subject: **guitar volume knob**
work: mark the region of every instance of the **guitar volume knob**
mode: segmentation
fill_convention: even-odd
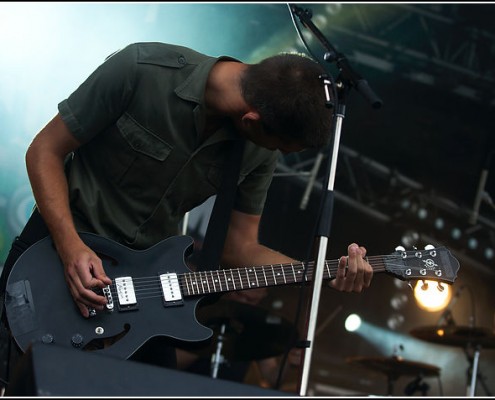
[[[82,346],[83,342],[83,336],[80,334],[76,334],[72,336],[71,341],[72,346],[76,348],[80,348]]]
[[[41,340],[43,344],[49,344],[53,343],[54,339],[53,335],[52,335],[48,333],[42,336]]]

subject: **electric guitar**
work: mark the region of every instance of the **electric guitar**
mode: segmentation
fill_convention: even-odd
[[[209,294],[300,283],[312,280],[314,262],[284,264],[194,272],[185,265],[185,258],[193,249],[193,239],[188,236],[175,236],[162,241],[146,250],[132,250],[121,244],[94,234],[80,233],[82,240],[98,254],[112,283],[99,291],[107,298],[106,308],[102,311],[90,310],[90,318],[84,318],[75,304],[64,278],[63,267],[50,236],[44,238],[27,249],[15,263],[8,278],[5,300],[6,314],[12,334],[17,344],[24,353],[32,342],[52,343],[77,349],[102,353],[124,359],[128,358],[149,339],[155,336],[163,336],[185,342],[197,342],[209,339],[213,333],[212,329],[200,324],[196,318],[196,308],[200,300]],[[375,273],[384,272],[404,281],[418,280],[429,280],[452,284],[456,278],[459,263],[445,247],[433,248],[409,251],[400,249],[389,255],[367,257]],[[324,279],[334,279],[338,266],[338,259],[324,262]],[[108,343],[103,347],[95,345],[102,339]]]

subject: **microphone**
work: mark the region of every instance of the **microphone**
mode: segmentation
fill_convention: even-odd
[[[456,325],[454,320],[452,316],[452,310],[454,306],[457,302],[459,298],[461,293],[465,287],[463,284],[457,291],[456,291],[451,300],[441,315],[437,323],[437,326],[441,326],[444,324],[447,326],[452,326]]]
[[[311,19],[313,15],[312,10],[308,9],[303,10],[302,8],[294,4],[288,3],[289,7],[292,13],[298,16],[300,21],[302,25],[308,28],[308,27],[304,20],[303,15],[304,14],[306,18]]]

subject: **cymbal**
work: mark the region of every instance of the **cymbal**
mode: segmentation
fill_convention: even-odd
[[[349,364],[358,364],[365,367],[385,374],[390,378],[397,378],[402,375],[414,376],[422,374],[424,376],[439,376],[440,368],[436,366],[424,363],[412,361],[407,361],[400,357],[351,357],[346,359]]]
[[[200,323],[211,328],[214,332],[213,336],[207,345],[191,351],[201,356],[211,356],[215,351],[221,334],[222,344],[221,354],[228,360],[251,361],[280,355],[284,353],[291,339],[297,340],[297,333],[295,327],[287,320],[262,308],[236,301],[221,299],[214,303],[198,307],[196,315]],[[224,330],[222,334],[222,325]]]
[[[441,327],[435,326],[427,326],[414,329],[410,331],[410,334],[415,337],[426,341],[438,344],[462,347],[465,347],[469,345],[480,346],[486,348],[495,348],[495,334],[490,330],[486,328],[461,326],[457,326],[445,326]]]

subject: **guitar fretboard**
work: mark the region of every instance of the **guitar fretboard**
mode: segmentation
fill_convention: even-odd
[[[183,295],[197,295],[255,288],[298,283],[311,280],[313,269],[310,264],[305,272],[304,264],[300,263],[296,264],[278,264],[267,266],[262,266],[231,269],[223,269],[210,271],[186,273],[179,276],[179,280],[184,291]],[[329,279],[332,277],[328,263],[329,262],[325,262],[324,271],[324,279]]]

